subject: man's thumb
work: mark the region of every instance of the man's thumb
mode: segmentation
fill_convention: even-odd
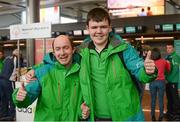
[[[148,51],[147,54],[146,59],[151,59],[151,51]]]

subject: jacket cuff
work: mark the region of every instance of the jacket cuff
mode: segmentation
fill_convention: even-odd
[[[141,69],[140,74],[141,78],[140,76],[140,81],[144,83],[148,83],[153,81],[157,78],[158,70],[159,69],[155,68],[155,72],[152,74],[147,74],[144,67],[142,68]]]

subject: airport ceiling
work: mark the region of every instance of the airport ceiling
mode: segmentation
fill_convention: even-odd
[[[88,12],[91,9],[95,7],[100,7],[106,8],[107,6],[107,0],[40,0],[40,4],[41,8],[45,7],[49,7],[57,5],[61,5],[63,8],[62,14],[65,15],[73,17],[77,15],[75,12],[78,13],[79,11],[83,14]],[[0,15],[11,14],[20,12],[24,10],[26,10],[26,1],[28,0],[0,0]],[[180,9],[180,0],[167,0],[165,1],[172,5],[178,9]]]
[[[107,8],[107,0],[40,0],[40,7],[42,8],[56,6],[61,6],[61,15],[63,16],[72,17],[70,18],[75,18],[77,19],[79,15],[80,16],[82,17],[82,20],[85,19],[86,16],[88,11],[95,7],[100,7]],[[11,15],[16,16],[20,18],[21,15],[19,14],[23,11],[26,10],[26,4],[27,0],[0,0],[0,15]],[[167,1],[165,2],[170,4],[179,10],[180,10],[180,0],[165,0]]]
[[[58,5],[62,6],[63,10],[61,14],[67,16],[73,17],[77,17],[78,12],[79,12],[83,14],[87,14],[87,12],[91,9],[95,7],[101,7],[99,6],[106,8],[106,0],[40,0],[40,4],[41,8],[47,7],[51,7],[57,5]],[[20,12],[24,10],[26,10],[26,1],[28,0],[0,0],[0,15],[12,14]]]

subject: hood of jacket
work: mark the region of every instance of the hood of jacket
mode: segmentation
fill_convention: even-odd
[[[118,35],[111,32],[110,34],[109,32],[108,45],[109,45],[108,50],[109,54],[108,56],[114,53],[120,52],[124,50],[128,47],[128,44]],[[81,45],[77,47],[77,51],[83,58],[84,53],[83,55],[84,51],[85,51],[90,49],[93,42],[89,36],[88,36]]]
[[[53,52],[49,52],[51,53],[48,53],[44,56],[43,61],[45,64],[55,64],[56,60],[57,61],[55,56],[54,56]]]

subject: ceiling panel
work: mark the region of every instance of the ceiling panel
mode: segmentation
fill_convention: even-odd
[[[40,0],[40,7],[43,8],[56,6],[60,6],[61,8],[61,15],[68,17],[75,18],[79,20],[79,18],[82,17],[82,21],[85,19],[88,12],[90,10],[93,8],[101,6],[102,7],[106,8],[106,0]],[[12,16],[12,18],[16,18],[16,20],[20,20],[13,22],[15,23],[19,22],[21,19],[21,12],[26,10],[26,1],[28,0],[0,0],[0,18],[1,24],[0,22],[0,27],[5,27],[5,23],[8,26],[13,23],[8,20],[4,22],[2,22],[5,18],[7,19],[10,16]],[[7,17],[4,16],[9,16]],[[80,17],[78,17],[79,15]]]
[[[91,9],[95,7],[101,6],[106,7],[106,0],[97,0],[99,1],[95,0],[40,0],[40,3],[41,7],[51,7],[57,5],[61,6],[65,9],[73,9],[71,10],[76,11],[80,10],[82,12],[87,12]],[[26,0],[0,0],[0,15],[5,14],[6,14],[6,11],[8,15],[9,11],[11,11],[11,13],[19,11],[22,11],[26,9]]]

